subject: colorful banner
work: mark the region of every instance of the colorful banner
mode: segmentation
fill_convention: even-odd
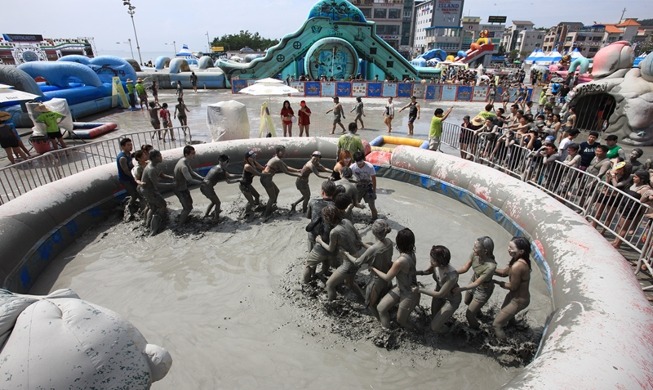
[[[488,95],[489,91],[489,87],[483,86],[475,86],[474,89],[473,94],[472,101],[477,102],[483,102],[487,100]]]
[[[383,84],[379,82],[371,82],[367,83],[367,96],[370,97],[381,97],[382,95]]]
[[[352,95],[352,83],[348,82],[337,82],[337,86],[336,95],[334,96],[347,97],[348,97]]]
[[[396,97],[397,95],[397,84],[395,83],[383,83],[382,92],[382,96],[385,97]]]
[[[322,82],[321,89],[321,96],[326,97],[332,97],[336,96],[336,82]]]
[[[472,86],[459,86],[457,89],[456,101],[460,101],[467,102],[471,101],[472,98],[473,88]]]
[[[312,81],[310,82],[305,82],[305,91],[304,89],[305,96],[317,97],[321,96],[321,83]]]
[[[426,85],[426,94],[425,99],[432,100],[441,100],[442,88],[440,85],[431,84],[427,84],[429,85]]]
[[[419,99],[424,99],[426,95],[426,84],[425,84],[418,83],[413,86],[413,96],[415,96]]]
[[[118,105],[118,99],[120,102],[122,108],[130,108],[129,103],[125,91],[121,82],[120,78],[115,75],[112,79],[112,106],[114,107]]]
[[[290,83],[290,86],[298,90],[299,90],[300,94],[304,95],[304,82],[295,81]]]
[[[359,96],[363,97],[367,96],[367,82],[355,82],[353,83],[352,84],[352,96]]]
[[[413,96],[413,83],[399,83],[398,85],[397,96],[400,97],[409,97]]]
[[[232,92],[235,93],[239,93],[239,91],[247,87],[248,85],[247,80],[237,79],[232,79],[231,82],[232,88]]]
[[[443,85],[442,88],[442,95],[441,100],[446,101],[455,101],[456,97],[457,91],[458,86],[454,85]]]

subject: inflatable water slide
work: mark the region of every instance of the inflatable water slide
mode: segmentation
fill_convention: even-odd
[[[432,69],[418,70],[393,48],[377,35],[375,23],[367,21],[360,10],[345,0],[324,0],[317,3],[310,12],[308,19],[299,30],[282,38],[279,44],[269,49],[265,55],[246,64],[220,59],[217,64],[225,73],[229,82],[234,76],[243,79],[259,79],[280,75],[284,78],[290,76],[308,75],[313,79],[318,79],[322,76],[343,79],[360,74],[366,79],[392,77],[398,80],[409,78],[418,79],[435,77],[438,72]]]

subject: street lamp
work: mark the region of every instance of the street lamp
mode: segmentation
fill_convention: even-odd
[[[176,41],[173,40],[172,43],[174,50],[175,56],[177,52],[176,45]],[[170,43],[163,43],[166,45],[170,45]]]
[[[136,42],[137,46],[137,50],[139,55],[139,64],[143,64],[139,43],[136,30],[134,21],[134,17],[135,9],[136,7],[131,4],[131,0],[123,0],[123,5],[127,7],[128,11],[127,11],[131,18],[132,23]]]
[[[130,47],[131,55],[132,60],[134,57],[133,49],[132,45],[131,40],[132,39],[128,38],[128,42],[116,42],[116,44],[123,44],[128,43]]]

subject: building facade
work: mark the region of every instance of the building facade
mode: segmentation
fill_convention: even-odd
[[[541,49],[543,44],[546,31],[544,30],[536,30],[531,29],[520,31],[517,37],[515,49],[512,49],[518,51],[520,60],[527,57],[536,49]]]
[[[409,57],[410,53],[410,40],[412,16],[412,11],[414,0],[349,0],[352,4],[359,8],[368,21],[372,21],[376,23],[376,33],[391,46],[405,56]],[[410,9],[409,15],[406,18],[406,8]]]
[[[528,21],[513,20],[511,26],[505,29],[500,45],[504,48],[505,52],[509,53],[513,50],[519,50],[517,46],[519,44],[517,43],[519,36],[520,32],[524,31],[533,30],[534,25],[532,22]]]

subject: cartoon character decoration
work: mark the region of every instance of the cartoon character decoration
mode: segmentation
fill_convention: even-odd
[[[488,30],[483,30],[480,32],[480,36],[478,40],[470,45],[470,49],[473,51],[478,50],[480,49],[481,45],[488,44],[489,42],[488,36],[489,34]]]
[[[559,62],[559,68],[557,69],[561,70],[568,69],[569,66],[571,62],[571,56],[568,54],[563,56]]]

